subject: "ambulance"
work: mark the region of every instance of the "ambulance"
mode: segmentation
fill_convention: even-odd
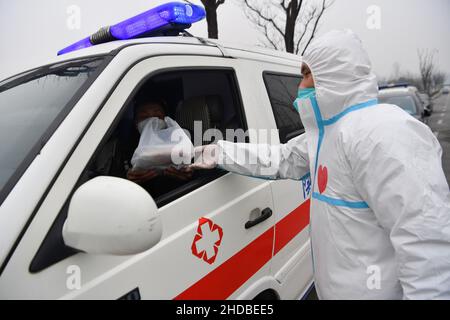
[[[186,31],[191,24],[206,17],[203,8],[189,3],[171,2],[106,28],[60,51],[51,63],[0,81],[0,299],[300,299],[305,297],[313,286],[313,270],[309,233],[309,203],[311,183],[308,175],[300,181],[281,180],[271,181],[234,174],[218,169],[195,172],[191,179],[169,189],[161,179],[163,193],[155,194],[135,183],[109,172],[107,168],[118,153],[111,141],[126,141],[132,137],[135,96],[144,89],[160,95],[167,102],[166,113],[187,131],[194,130],[194,121],[201,121],[203,129],[214,128],[224,133],[228,130],[278,130],[270,143],[283,143],[305,132],[300,118],[293,106],[300,80],[301,56],[257,48],[249,48],[196,37]],[[249,134],[235,142],[260,142],[255,135]],[[193,145],[213,143],[206,138]]]

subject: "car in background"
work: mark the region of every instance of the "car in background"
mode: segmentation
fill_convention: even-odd
[[[418,120],[427,123],[427,119],[431,114],[430,110],[424,106],[424,104],[421,99],[417,88],[406,84],[401,84],[397,85],[392,85],[384,87],[380,87],[379,96],[379,103],[384,103],[397,105]]]
[[[419,99],[422,105],[425,112],[429,113],[430,116],[432,112],[432,102],[428,94],[420,92],[417,87],[414,86],[406,85],[410,90],[414,92]],[[402,86],[406,86],[404,85],[402,84]]]
[[[421,93],[419,92],[418,94],[423,104],[425,110],[429,110],[430,114],[433,112],[433,105],[432,101],[427,93]]]
[[[448,87],[444,87],[441,92],[443,93],[441,94],[449,94],[449,88]]]

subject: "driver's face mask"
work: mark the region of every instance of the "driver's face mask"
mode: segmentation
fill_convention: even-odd
[[[155,130],[159,130],[166,129],[167,127],[167,125],[165,121],[157,117],[151,117],[144,120],[143,120],[137,124],[137,128],[140,134],[144,131],[145,127],[149,126]]]

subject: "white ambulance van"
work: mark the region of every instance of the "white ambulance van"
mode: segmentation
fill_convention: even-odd
[[[250,49],[192,36],[184,31],[175,36],[170,33],[180,26],[184,29],[202,14],[200,7],[183,3],[170,3],[144,13],[166,18],[174,15],[182,21],[170,21],[169,27],[153,27],[150,37],[137,37],[120,34],[132,28],[124,22],[119,29],[107,28],[60,53],[54,62],[4,80],[0,84],[0,299],[296,299],[304,297],[314,283],[309,235],[309,212],[310,180],[307,175],[302,181],[270,181],[228,173],[219,169],[195,172],[190,180],[168,187],[163,176],[151,192],[113,172],[112,165],[127,166],[115,157],[124,150],[115,145],[131,146],[133,137],[133,108],[136,95],[144,89],[156,93],[167,102],[166,113],[184,129],[193,131],[195,121],[202,121],[203,129],[214,128],[219,130],[278,129],[277,136],[269,143],[283,143],[305,132],[293,104],[300,79],[301,57],[263,49]],[[256,136],[249,134],[241,142],[261,142]],[[136,26],[140,14],[127,22]],[[195,145],[211,143],[207,138]]]

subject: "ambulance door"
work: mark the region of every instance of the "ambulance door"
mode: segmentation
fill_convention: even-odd
[[[178,86],[184,81],[179,92],[172,92],[171,96],[179,95],[182,99],[173,109],[183,105],[184,100],[200,98],[207,102],[206,108],[210,108],[214,99],[223,105],[223,117],[219,117],[215,126],[224,125],[234,129],[246,129],[247,123],[244,108],[249,99],[239,91],[239,79],[244,70],[232,59],[212,57],[174,55],[153,57],[138,62],[123,76],[87,130],[44,198],[2,276],[2,285],[15,289],[10,292],[11,298],[118,299],[220,299],[233,298],[246,291],[248,299],[257,294],[248,290],[260,279],[269,275],[274,237],[274,223],[272,195],[269,182],[228,173],[218,170],[198,173],[198,177],[167,194],[160,195],[156,202],[162,222],[163,233],[160,242],[150,249],[139,254],[127,256],[97,255],[80,252],[64,246],[61,234],[71,197],[102,148],[109,140],[119,124],[127,115],[125,109],[132,101],[138,89],[148,80],[156,77]],[[175,81],[177,71],[181,74],[181,80]],[[126,50],[139,50],[132,47]],[[221,118],[227,121],[220,124]]]
[[[313,276],[309,234],[309,215],[311,184],[309,172],[299,181],[283,180],[276,181],[271,185],[276,213],[274,252],[272,273],[275,279],[280,285],[279,294],[282,299],[299,299],[312,283]],[[264,91],[260,96],[267,97],[266,104],[271,103],[266,107],[272,111],[279,133],[280,143],[284,143],[297,136],[305,133],[298,113],[293,106],[293,102],[296,98],[300,80],[299,70],[280,70],[280,68],[268,69],[277,71],[262,71],[262,78],[264,82]]]

